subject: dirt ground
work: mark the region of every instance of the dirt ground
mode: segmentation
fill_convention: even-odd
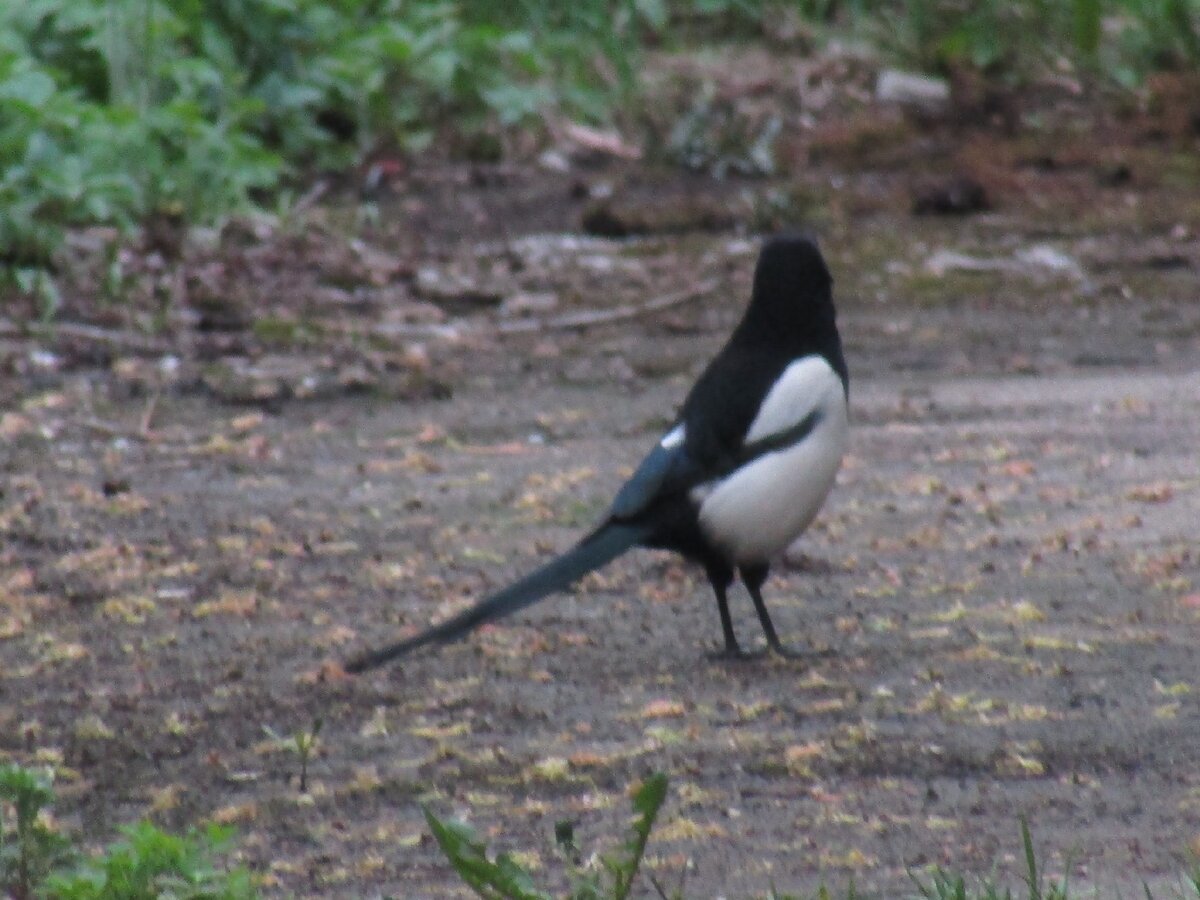
[[[98,842],[141,815],[175,829],[213,819],[238,826],[240,857],[263,875],[268,895],[419,898],[464,895],[426,832],[418,802],[469,821],[562,887],[551,841],[556,820],[574,821],[583,847],[604,847],[624,827],[629,784],[657,769],[671,775],[671,793],[647,865],[670,884],[686,864],[691,895],[745,897],[828,886],[892,898],[912,893],[907,868],[1019,873],[1019,816],[1027,817],[1048,871],[1129,896],[1144,879],[1166,895],[1200,850],[1200,548],[1200,172],[1196,138],[1093,119],[1085,129],[955,128],[902,118],[895,134],[866,114],[811,133],[803,173],[768,181],[687,176],[630,163],[434,167],[405,172],[351,239],[334,240],[349,205],[318,208],[320,227],[227,233],[186,259],[187,304],[162,310],[88,305],[87,327],[28,337],[15,316],[4,321],[0,450],[0,758],[57,768],[58,822]],[[785,639],[814,651],[806,661],[710,662],[721,631],[704,577],[666,554],[631,553],[565,595],[455,645],[360,678],[340,676],[336,662],[452,612],[564,548],[599,515],[740,314],[764,218],[755,211],[784,193],[798,197],[831,262],[852,380],[853,446],[822,516],[766,586]],[[951,175],[985,189],[989,207],[947,215],[913,213]],[[278,738],[323,724],[302,791],[297,757]],[[582,236],[580,221],[600,203],[631,238]],[[733,604],[744,640],[759,639],[749,603],[739,588]],[[143,276],[156,273],[153,253],[129,262]]]

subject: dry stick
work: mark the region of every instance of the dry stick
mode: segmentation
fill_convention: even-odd
[[[91,430],[113,438],[122,438],[139,441],[149,441],[149,436],[124,426],[93,418],[79,419],[79,424]]]
[[[652,299],[644,303],[621,306],[612,309],[590,310],[549,318],[523,320],[497,323],[496,330],[502,334],[510,334],[557,330],[568,330],[615,323],[659,312],[698,298],[713,291],[718,285],[718,279],[709,279],[686,289]]]
[[[720,285],[719,279],[709,279],[683,290],[655,298],[642,304],[632,304],[604,310],[589,310],[552,317],[494,323],[489,330],[502,335],[577,329],[625,321],[668,309],[702,297]],[[464,335],[486,333],[490,328],[460,319],[458,322],[431,324],[409,324],[401,323],[375,326],[374,333],[385,337],[456,338]]]
[[[167,353],[171,347],[165,342],[131,332],[105,328],[81,323],[60,322],[51,324],[47,329],[49,334],[91,341],[144,352],[157,353]]]
[[[329,184],[327,180],[322,179],[317,181],[314,185],[293,204],[290,213],[293,217],[297,216],[305,212],[317,202],[329,189]]]
[[[153,393],[148,400],[147,405],[140,420],[138,432],[142,438],[147,439],[151,436],[150,430],[151,422],[162,394],[162,388],[160,386],[155,388]]]
[[[150,428],[153,416],[162,393],[162,386],[155,388],[140,419],[138,427],[134,429],[115,423],[103,420],[93,415],[79,420],[79,424],[88,429],[115,438],[122,438],[144,442],[150,442],[156,439]],[[91,402],[86,404],[91,411]]]

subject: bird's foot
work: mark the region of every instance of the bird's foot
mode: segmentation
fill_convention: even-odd
[[[767,650],[747,651],[736,645],[726,645],[723,649],[707,652],[706,656],[709,660],[731,662],[746,662],[764,658],[767,654]]]
[[[769,645],[770,652],[783,659],[809,661],[828,657],[834,654],[830,647],[801,649],[789,646],[777,641]]]
[[[805,660],[810,659],[815,655],[811,652],[791,647],[778,642],[770,645],[769,649],[770,653],[781,658],[791,660]]]

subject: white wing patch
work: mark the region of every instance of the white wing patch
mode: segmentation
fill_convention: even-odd
[[[684,441],[686,437],[685,425],[680,424],[661,439],[660,445],[663,449],[670,450],[680,446]]]
[[[814,355],[797,360],[788,366],[766,395],[744,439],[744,443],[749,444],[781,433],[796,426],[813,411],[829,401],[829,394],[836,387],[837,392],[843,392],[840,378],[823,357]]]
[[[799,442],[762,455],[723,478],[693,490],[691,499],[699,504],[699,521],[706,535],[738,564],[764,562],[791,544],[810,524],[833,484],[847,441],[848,417],[842,380],[822,356],[810,356],[791,363],[768,393],[745,438],[747,444],[787,432],[815,410],[820,413],[816,426]]]

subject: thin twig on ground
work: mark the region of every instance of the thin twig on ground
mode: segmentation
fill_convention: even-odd
[[[162,387],[157,387],[149,398],[145,409],[140,419],[139,424],[138,432],[141,437],[145,439],[149,439],[151,435],[150,430],[152,420],[162,393]]]
[[[90,430],[94,431],[109,437],[145,442],[151,439],[150,435],[135,429],[95,418],[86,418],[78,420],[80,424]]]
[[[57,322],[45,327],[45,333],[50,336],[58,336],[89,341],[146,353],[167,353],[171,348],[167,342],[130,331],[105,328],[83,323]]]
[[[691,287],[654,298],[639,304],[628,304],[609,309],[592,309],[555,316],[495,322],[484,325],[462,319],[446,323],[429,324],[425,323],[397,323],[375,328],[375,333],[392,337],[415,337],[452,339],[489,332],[504,335],[538,333],[573,330],[622,322],[671,309],[704,296],[716,289],[720,283],[718,279],[708,279]]]
[[[657,297],[643,303],[623,305],[611,309],[587,310],[549,318],[529,319],[498,323],[496,330],[503,334],[508,334],[560,330],[569,330],[616,323],[663,311],[696,299],[715,290],[719,283],[717,279],[709,279],[685,289]]]

